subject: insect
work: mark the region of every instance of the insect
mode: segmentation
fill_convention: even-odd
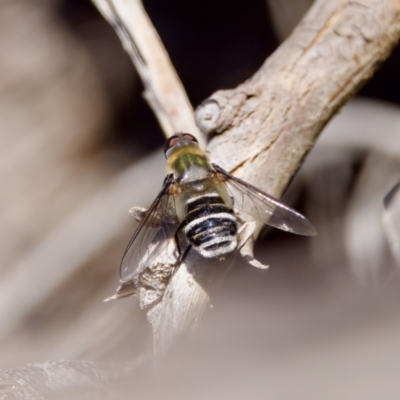
[[[125,252],[121,263],[120,274],[123,281],[131,280],[143,272],[167,247],[168,242],[174,241],[177,253],[176,267],[180,264],[189,251],[193,249],[206,258],[222,258],[238,249],[240,222],[234,211],[245,212],[258,221],[282,230],[302,235],[315,235],[316,231],[308,220],[301,214],[248,183],[231,175],[216,164],[212,164],[199,146],[195,137],[187,133],[181,133],[171,137],[165,142],[164,151],[167,161],[167,174],[160,192],[148,210],[142,211],[139,217],[141,221]]]

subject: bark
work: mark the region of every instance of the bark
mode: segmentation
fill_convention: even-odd
[[[244,179],[254,183],[275,196],[281,195],[294,175],[326,124],[366,80],[370,78],[398,41],[400,26],[400,4],[399,0],[321,1],[316,2],[292,34],[265,63],[253,77],[235,89],[217,92],[203,103],[196,111],[196,120],[204,133],[222,133],[209,142],[208,151],[213,161]]]
[[[195,123],[193,115],[193,109],[187,97],[185,90],[157,33],[144,9],[141,0],[92,0],[103,15],[114,28],[119,36],[125,49],[131,58],[142,80],[145,90],[143,95],[154,113],[167,138],[177,132],[190,132],[197,137],[200,143],[205,147],[205,142]]]
[[[280,197],[299,168],[327,123],[388,56],[398,40],[400,33],[400,0],[318,0],[312,7],[290,36],[264,64],[255,75],[235,89],[216,92],[196,110],[196,121],[201,130],[212,138],[207,148],[212,161],[241,178],[257,186],[274,196]],[[179,334],[194,326],[209,303],[212,291],[229,269],[229,264],[219,264],[219,268],[213,268],[207,261],[192,254],[172,278],[161,301],[148,313],[155,335],[155,346],[159,354],[164,354]],[[247,249],[251,254],[252,240]],[[142,300],[147,294],[142,292]]]

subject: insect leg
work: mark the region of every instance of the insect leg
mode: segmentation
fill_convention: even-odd
[[[175,232],[174,237],[175,242],[178,253],[178,260],[181,259],[182,255],[181,244],[180,246],[179,236],[178,236],[184,226],[185,226],[186,222],[184,219],[177,228]]]
[[[181,264],[186,257],[190,250],[192,246],[193,245],[188,245],[184,252],[180,254],[177,261],[176,261],[174,270],[173,271],[169,278],[169,282],[170,282],[172,278],[178,270]]]
[[[178,253],[178,260],[181,257],[182,253],[180,244],[178,235],[179,233],[179,226],[174,235],[174,238],[176,246]]]
[[[180,265],[184,260],[192,247],[193,246],[189,244],[183,252],[182,251],[179,239],[179,234],[181,230],[184,226],[186,222],[184,220],[178,227],[175,232],[174,237],[175,242],[178,253],[178,258],[174,265],[175,267],[169,279],[170,280],[171,280],[173,276],[178,270]]]
[[[192,246],[193,245],[188,245],[184,252],[180,254],[180,255],[175,265],[175,267],[177,267],[181,264],[186,257],[190,250]],[[176,272],[177,268],[175,268],[174,274]]]

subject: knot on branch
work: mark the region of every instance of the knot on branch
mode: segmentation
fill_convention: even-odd
[[[198,126],[204,134],[220,133],[229,128],[232,124],[234,119],[247,97],[244,92],[235,90],[230,90],[218,91],[209,98],[203,101],[197,108],[195,112],[195,119]]]

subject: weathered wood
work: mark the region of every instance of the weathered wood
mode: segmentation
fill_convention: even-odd
[[[400,4],[399,0],[321,1],[316,2],[292,34],[264,64],[254,76],[235,89],[216,92],[196,110],[196,121],[204,133],[215,135],[209,144],[208,151],[212,161],[275,196],[280,197],[295,174],[326,124],[366,80],[370,78],[383,60],[389,55],[400,37]],[[193,285],[183,285],[189,274],[187,268],[181,268],[170,284],[160,310],[168,310],[171,303],[191,304],[200,293],[209,292],[213,286],[213,273],[220,278],[224,271],[205,268],[205,261],[191,268],[198,278]],[[174,328],[173,336],[191,327],[205,309],[203,301],[197,310],[193,305],[190,310],[197,316],[167,312],[160,313],[156,330]],[[207,287],[203,275],[207,275]],[[225,273],[230,269],[226,266]]]
[[[316,2],[292,34],[264,64],[253,77],[235,89],[217,92],[196,110],[196,120],[204,133],[224,133],[214,137],[208,147],[212,160],[243,178],[258,185],[273,195],[280,196],[328,121],[361,85],[370,78],[398,41],[400,29],[400,4],[399,0],[321,1]]]
[[[319,134],[327,123],[365,81],[371,77],[380,64],[390,53],[400,37],[400,0],[318,0],[290,36],[264,64],[254,76],[233,90],[218,91],[203,103],[196,111],[196,121],[203,132],[214,136],[209,144],[208,149],[212,161],[277,197],[281,196],[314,144]],[[209,260],[201,259],[194,254],[189,257],[172,278],[161,301],[147,314],[153,326],[156,351],[163,355],[179,334],[195,326],[210,300],[210,293],[229,269],[229,263],[216,268],[210,266]],[[247,254],[251,254],[252,242],[247,250]],[[162,264],[162,256],[158,262]]]
[[[190,132],[197,137],[200,143],[205,147],[205,139],[195,124],[192,107],[188,99],[184,88],[160,39],[147,14],[140,0],[92,0],[102,14],[114,28],[119,36],[125,49],[130,56],[143,83],[145,90],[143,95],[154,113],[167,138],[177,132]]]

